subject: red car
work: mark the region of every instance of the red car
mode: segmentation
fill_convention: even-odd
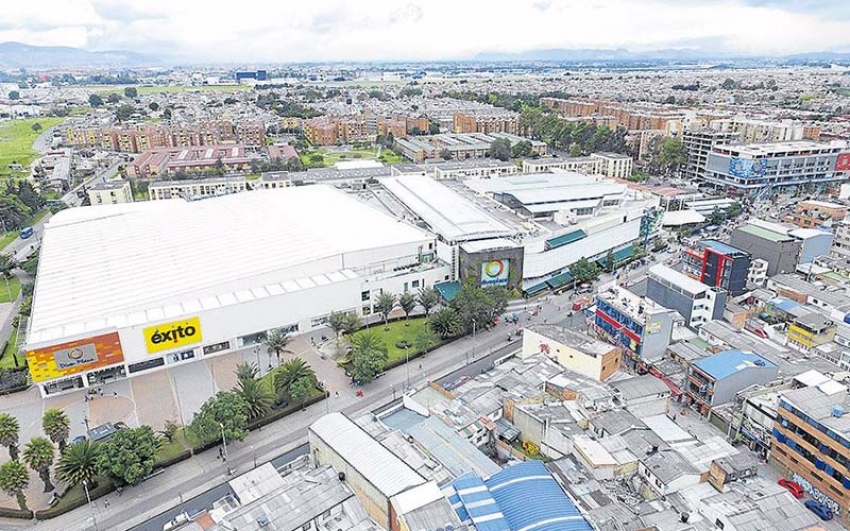
[[[787,489],[795,498],[800,499],[804,497],[805,493],[801,486],[797,483],[783,478],[778,481],[779,485]]]

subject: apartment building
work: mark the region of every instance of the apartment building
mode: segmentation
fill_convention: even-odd
[[[713,407],[733,401],[738,392],[755,385],[769,383],[778,377],[778,366],[755,353],[736,350],[728,350],[703,358],[692,363],[688,369],[685,392],[689,402],[697,404],[703,416]]]
[[[833,243],[830,252],[830,256],[841,259],[850,259],[850,220],[845,219],[833,225],[834,233]]]
[[[739,134],[742,142],[749,143],[758,143],[781,142],[808,139],[815,139],[819,134],[819,128],[794,120],[789,119],[778,121],[760,120],[739,116],[731,118],[712,120],[708,126],[716,131]]]
[[[751,260],[750,254],[727,244],[714,240],[702,240],[692,248],[686,248],[682,256],[683,273],[709,286],[723,289],[733,296],[741,295],[746,289],[746,282]]]
[[[783,221],[793,224],[801,228],[812,228],[820,226],[826,223],[838,222],[844,220],[849,208],[845,205],[815,200],[806,200],[798,203],[793,213],[783,218]]]
[[[832,342],[836,335],[837,327],[833,321],[820,313],[816,312],[812,312],[797,317],[789,324],[787,332],[787,344],[796,350],[807,353],[818,347]]]
[[[422,162],[428,159],[444,158],[445,153],[451,160],[460,160],[485,157],[488,153],[493,142],[498,139],[507,139],[513,147],[520,142],[527,141],[531,144],[533,153],[541,156],[546,154],[548,147],[544,142],[531,140],[508,133],[470,133],[468,134],[443,134],[405,138],[395,138],[394,148],[398,153],[414,162]]]
[[[676,310],[681,315],[685,318],[685,325],[692,329],[696,329],[709,321],[722,319],[727,297],[726,291],[718,288],[708,286],[662,264],[656,264],[649,269],[646,291],[647,298],[664,307]]]
[[[625,103],[603,100],[567,100],[556,98],[541,98],[540,103],[543,108],[554,111],[567,118],[576,117],[585,119],[596,116],[608,117],[613,127],[622,127],[630,131],[637,130],[655,130],[666,131],[672,122],[681,122],[684,118],[684,110],[665,105],[649,103]]]
[[[794,141],[790,142],[759,144],[727,145],[717,146],[709,153],[704,181],[726,190],[729,194],[756,194],[803,185],[817,189],[824,190],[836,183],[844,182],[850,179],[850,152],[844,142],[821,143],[809,141]]]
[[[127,153],[139,153],[152,149],[182,147],[209,146],[225,143],[237,143],[249,146],[265,146],[265,125],[261,122],[233,122],[221,120],[219,121],[199,122],[189,126],[154,124],[146,124],[135,127],[68,127],[65,132],[66,143],[78,147],[98,147],[105,150]]]
[[[118,179],[99,183],[87,188],[88,197],[92,206],[101,205],[107,205],[133,202],[134,199],[130,182],[122,179]]]
[[[143,178],[149,178],[168,173],[174,173],[180,171],[188,172],[210,170],[220,167],[223,171],[242,170],[249,169],[252,161],[259,160],[259,157],[248,153],[244,145],[211,145],[191,148],[180,148],[158,149],[149,150],[137,156],[126,168],[127,174],[134,177]]]
[[[625,179],[632,175],[632,158],[626,155],[604,152],[591,154],[589,158],[597,159],[602,161],[602,174],[611,177]]]
[[[675,311],[661,306],[645,297],[641,297],[630,291],[615,284],[611,284],[600,290],[595,299],[596,308],[591,326],[602,336],[623,349],[623,353],[634,361],[659,359],[663,356],[671,340]]]
[[[682,135],[682,142],[687,154],[687,160],[681,169],[681,177],[687,182],[694,183],[703,179],[705,175],[709,155],[717,146],[737,142],[740,137],[739,133],[733,132],[724,132],[706,128],[694,130],[685,130]]]
[[[850,526],[850,418],[846,415],[850,408],[850,398],[847,387],[833,380],[828,380],[817,385],[781,392],[775,424],[772,431],[770,461],[779,466],[784,476],[800,484],[810,497],[829,506],[845,527]]]
[[[506,133],[515,135],[519,133],[519,128],[520,116],[517,112],[495,109],[484,111],[475,111],[459,112],[455,113],[453,118],[454,126],[453,131],[458,134],[469,133],[482,133],[486,134],[495,133]]]
[[[622,352],[621,348],[601,341],[558,325],[542,324],[534,324],[525,328],[523,332],[522,359],[540,353],[555,358],[561,366],[573,372],[604,382],[620,369]]]
[[[303,121],[303,132],[308,141],[313,145],[317,146],[332,145],[336,144],[338,140],[341,140],[337,121],[328,117],[322,116]]]
[[[227,176],[226,177],[186,180],[159,181],[151,182],[148,189],[150,201],[174,199],[196,200],[242,192],[249,190],[248,184],[244,176]]]

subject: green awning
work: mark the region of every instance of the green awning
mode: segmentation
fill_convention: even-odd
[[[460,282],[443,282],[445,283],[435,284],[434,287],[440,295],[446,302],[450,302],[457,294],[460,290]]]
[[[630,245],[626,247],[613,252],[613,256],[615,264],[620,262],[630,257],[634,252],[634,247]],[[604,268],[608,266],[608,256],[606,255],[596,260],[597,264],[598,264]]]
[[[559,236],[557,237],[546,240],[545,245],[546,250],[554,249],[577,241],[586,237],[587,235],[583,230],[579,229]]]
[[[553,277],[546,281],[546,282],[552,289],[556,289],[560,287],[573,281],[574,278],[572,274],[568,272],[564,272]]]
[[[530,296],[535,295],[550,288],[547,282],[541,282],[523,290],[526,295]]]

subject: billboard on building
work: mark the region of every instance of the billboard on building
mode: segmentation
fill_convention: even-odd
[[[766,176],[767,164],[767,159],[748,159],[736,157],[731,157],[729,165],[729,174],[736,177],[751,178],[755,177],[758,178]]]
[[[118,333],[111,333],[93,337],[32,350],[26,353],[26,359],[34,382],[40,382],[54,379],[122,362],[124,361],[123,353]]]
[[[846,171],[850,170],[850,153],[842,153],[837,156],[835,167],[835,171]]]
[[[482,262],[481,269],[481,281],[480,285],[483,287],[494,286],[505,286],[508,284],[509,270],[509,259],[495,259],[488,261]]]
[[[198,316],[186,319],[172,322],[164,323],[154,326],[145,328],[143,332],[148,353],[154,353],[201,342],[202,340],[201,325]]]

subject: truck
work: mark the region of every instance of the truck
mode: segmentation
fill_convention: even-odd
[[[23,239],[27,239],[33,236],[35,230],[31,227],[24,227],[20,232],[20,238]]]

